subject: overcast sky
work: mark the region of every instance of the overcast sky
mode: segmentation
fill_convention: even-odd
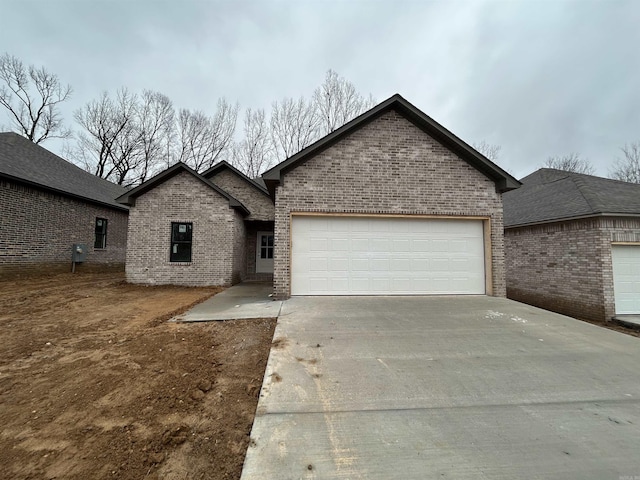
[[[483,141],[503,146],[497,163],[519,178],[538,168],[548,156],[577,152],[594,163],[598,174],[605,176],[623,144],[640,140],[640,1],[399,1],[189,1],[19,0],[1,0],[0,53],[7,52],[30,64],[44,66],[74,88],[73,98],[64,106],[63,114],[73,128],[72,111],[101,94],[125,86],[134,91],[149,89],[167,94],[177,107],[195,108],[212,114],[219,96],[245,107],[269,109],[272,102],[286,96],[309,96],[330,67],[355,84],[359,91],[381,101],[397,92],[469,144]],[[44,146],[60,154],[56,142],[44,142]],[[0,124],[7,125],[7,118],[0,111]]]

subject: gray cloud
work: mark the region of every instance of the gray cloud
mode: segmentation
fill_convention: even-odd
[[[1,48],[31,64],[44,65],[74,87],[74,99],[65,106],[64,115],[71,124],[73,110],[107,90],[125,86],[135,91],[147,88],[166,93],[177,106],[211,111],[221,95],[243,107],[268,108],[272,102],[285,96],[309,95],[322,80],[327,69],[332,68],[355,83],[363,94],[371,92],[379,101],[397,92],[469,143],[482,140],[503,146],[499,163],[519,177],[531,172],[550,155],[578,152],[593,161],[602,176],[623,143],[640,140],[640,63],[638,59],[640,3],[632,1],[587,1],[351,2],[317,2],[119,1],[58,1],[52,2],[0,2],[4,15],[0,38]],[[44,145],[56,151],[54,143]]]

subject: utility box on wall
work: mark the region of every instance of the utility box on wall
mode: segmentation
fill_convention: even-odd
[[[87,244],[73,244],[72,249],[72,263],[81,263],[86,260],[87,250]]]

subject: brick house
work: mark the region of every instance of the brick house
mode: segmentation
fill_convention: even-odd
[[[251,180],[224,162],[199,175],[184,165],[177,164],[118,199],[131,207],[127,261],[127,279],[140,283],[176,283],[192,285],[229,284],[249,278],[273,278],[275,297],[285,298],[291,295],[394,294],[484,294],[502,296],[506,293],[503,244],[502,193],[519,187],[518,181],[397,94],[263,174],[264,184]]]
[[[226,162],[222,162],[200,175],[183,163],[178,163],[120,197],[118,201],[130,206],[130,211],[126,268],[127,278],[131,283],[152,284],[207,285],[230,285],[246,279],[269,280],[273,277],[273,229],[274,205],[265,187],[244,175]]]
[[[507,296],[513,299],[579,318],[599,320],[609,320],[616,315],[640,314],[640,185],[587,175],[543,168],[522,179],[523,187],[504,195],[505,245],[507,272]]]
[[[71,268],[71,250],[74,243],[86,244],[88,248],[87,260],[78,269],[107,268],[124,269],[128,209],[114,200],[127,190],[122,187],[90,174],[14,132],[0,133],[0,262],[0,276],[12,276],[17,274],[65,271]]]

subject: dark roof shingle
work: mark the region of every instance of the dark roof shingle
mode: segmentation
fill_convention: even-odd
[[[518,189],[503,194],[504,214],[504,226],[508,227],[605,214],[620,215],[640,215],[640,185],[588,175],[552,169],[542,168],[520,180],[523,186]]]
[[[0,177],[6,178],[40,187],[48,190],[122,210],[128,209],[114,200],[127,191],[125,188],[91,174],[40,146],[13,132],[0,133]]]

